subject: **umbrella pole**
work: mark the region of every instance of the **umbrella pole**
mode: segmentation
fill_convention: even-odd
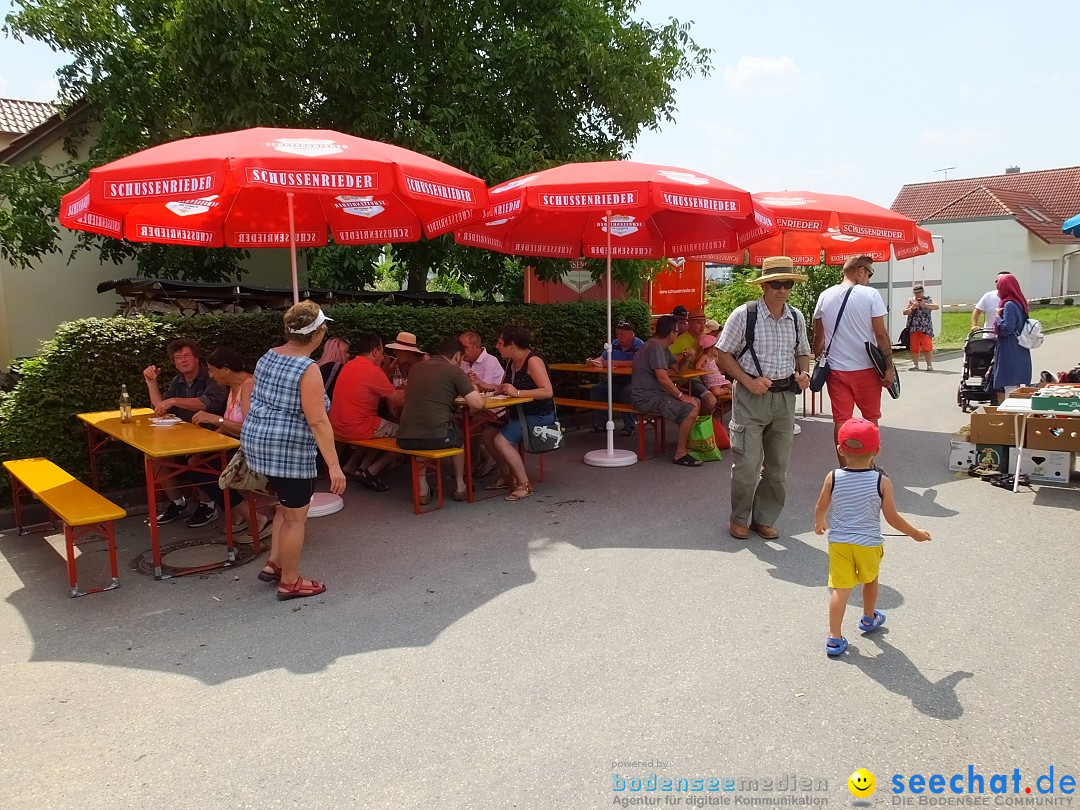
[[[296,233],[294,213],[294,194],[291,192],[287,192],[287,199],[290,233],[290,252],[292,284],[294,305],[299,303],[298,286],[298,276],[296,250]]]
[[[594,466],[617,467],[633,465],[638,460],[635,452],[614,449],[613,394],[613,345],[611,341],[612,329],[612,294],[611,285],[612,269],[611,226],[612,210],[607,210],[606,215],[606,329],[605,346],[607,353],[607,397],[606,450],[592,451],[586,454],[584,460],[586,464]]]

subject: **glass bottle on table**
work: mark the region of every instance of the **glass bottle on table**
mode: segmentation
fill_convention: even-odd
[[[131,400],[126,388],[126,385],[122,385],[121,392],[119,399],[119,404],[120,422],[126,424],[131,422]]]

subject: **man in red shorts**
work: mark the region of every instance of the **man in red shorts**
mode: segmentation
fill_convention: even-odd
[[[834,447],[840,426],[852,418],[856,405],[862,418],[877,424],[880,418],[882,389],[892,384],[896,372],[891,360],[891,343],[885,323],[886,307],[878,291],[869,286],[874,271],[872,258],[862,255],[849,258],[843,269],[843,281],[821,293],[815,306],[813,352],[819,359],[828,348],[829,373],[827,386],[832,405],[834,428]],[[880,378],[865,347],[866,342],[876,343],[889,364],[885,378]]]

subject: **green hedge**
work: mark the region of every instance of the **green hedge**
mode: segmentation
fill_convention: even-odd
[[[282,342],[281,313],[239,314],[190,317],[84,319],[63,324],[36,357],[22,363],[17,388],[0,399],[0,460],[43,456],[88,483],[89,467],[85,432],[75,413],[116,409],[121,384],[126,384],[136,408],[150,405],[140,371],[152,362],[167,370],[162,376],[163,385],[171,378],[171,364],[164,354],[168,342],[177,336],[193,337],[205,350],[228,344],[253,364],[267,349]],[[577,362],[598,354],[604,341],[605,304],[591,303],[429,308],[374,305],[337,306],[327,311],[334,320],[330,334],[350,340],[366,332],[377,332],[389,343],[401,329],[415,333],[422,348],[432,350],[443,336],[476,330],[492,351],[497,330],[508,323],[526,326],[533,333],[536,349],[550,362]],[[142,462],[133,452],[111,452],[102,456],[102,487],[107,490],[138,485],[142,479]],[[649,308],[642,301],[618,301],[613,305],[613,321],[630,320],[642,337],[651,333]],[[10,504],[10,490],[4,477],[0,491],[0,504]]]

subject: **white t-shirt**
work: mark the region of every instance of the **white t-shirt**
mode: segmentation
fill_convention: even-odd
[[[995,289],[987,292],[981,297],[976,305],[977,309],[983,312],[985,317],[984,328],[989,329],[993,329],[998,319],[997,311],[1000,306],[1000,299]]]
[[[842,371],[855,371],[871,368],[872,364],[865,348],[865,342],[877,343],[871,318],[884,316],[887,310],[881,297],[876,289],[863,285],[840,284],[827,289],[820,295],[815,307],[813,319],[822,321],[824,327],[825,345],[828,349],[828,362],[830,369]],[[849,289],[853,289],[838,326],[835,341],[833,337],[833,328],[843,300]]]

